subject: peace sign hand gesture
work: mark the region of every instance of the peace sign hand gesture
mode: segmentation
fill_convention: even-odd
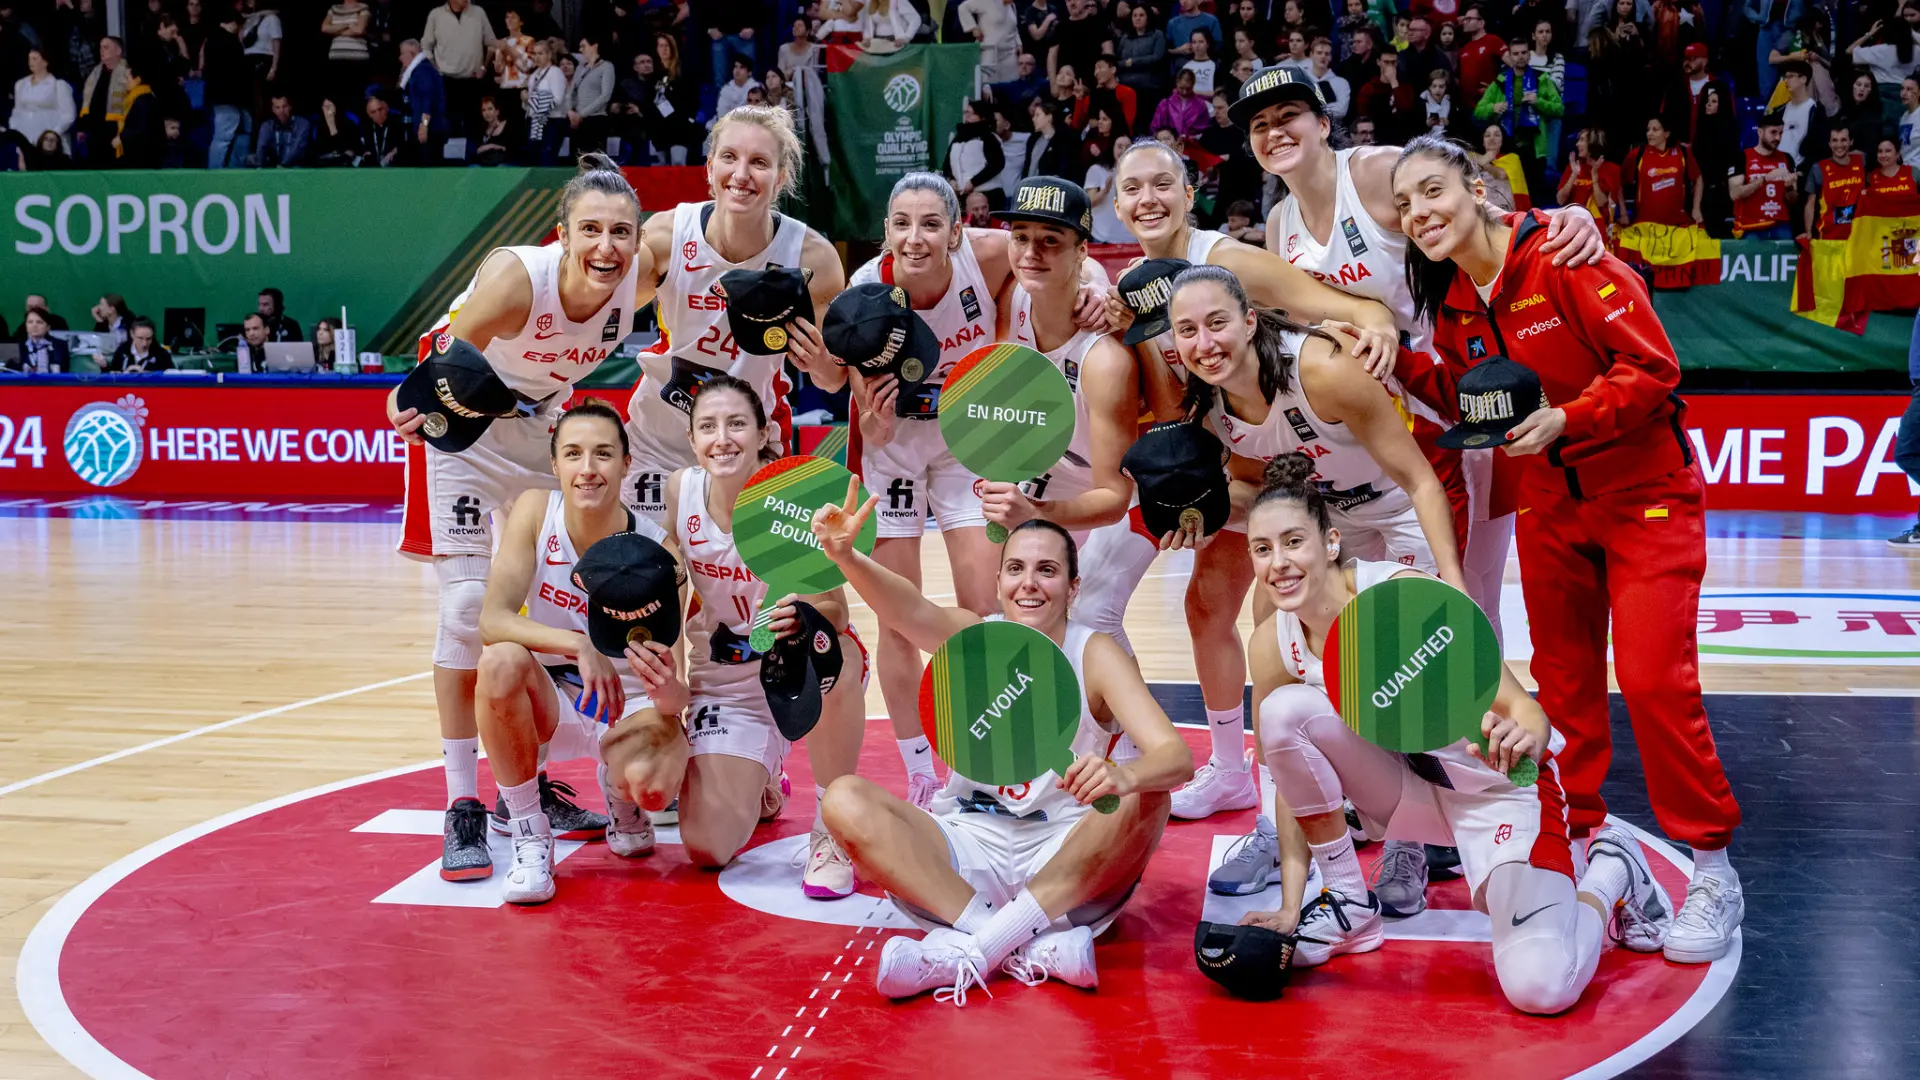
[[[854,552],[854,542],[877,504],[878,495],[869,496],[863,505],[859,500],[859,477],[849,477],[849,487],[844,505],[829,504],[817,510],[811,524],[812,533],[818,539],[825,554],[836,563],[846,562]]]

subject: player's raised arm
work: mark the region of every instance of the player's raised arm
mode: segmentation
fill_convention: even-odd
[[[846,575],[849,584],[882,620],[895,627],[922,651],[934,651],[958,630],[981,621],[979,616],[961,609],[947,608],[930,602],[912,583],[856,550],[854,541],[877,504],[879,496],[869,496],[863,505],[859,499],[858,477],[850,478],[847,497],[843,506],[830,503],[816,511],[812,524],[813,535],[820,540],[822,549]]]

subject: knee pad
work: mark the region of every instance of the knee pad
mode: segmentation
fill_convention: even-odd
[[[1264,757],[1305,740],[1303,725],[1313,717],[1333,710],[1324,692],[1306,684],[1295,683],[1282,686],[1273,691],[1257,706],[1256,735]]]
[[[485,591],[490,558],[476,555],[456,555],[435,560],[434,567],[439,583],[439,619],[433,662],[439,667],[461,670],[477,670],[481,647],[479,622]]]

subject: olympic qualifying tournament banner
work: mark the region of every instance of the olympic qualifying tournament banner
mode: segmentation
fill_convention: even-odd
[[[853,45],[827,47],[827,95],[832,151],[830,174],[832,221],[828,235],[836,240],[882,238],[887,198],[899,176],[912,171],[939,171],[966,99],[973,94],[978,45],[913,45],[890,54],[868,53]]]

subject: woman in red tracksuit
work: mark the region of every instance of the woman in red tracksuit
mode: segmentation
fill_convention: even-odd
[[[1444,387],[1488,356],[1505,356],[1538,374],[1544,398],[1538,409],[1516,402],[1504,450],[1522,461],[1518,545],[1541,704],[1568,740],[1561,764],[1575,838],[1590,834],[1606,816],[1599,790],[1611,760],[1607,689],[1608,615],[1620,631],[1613,640],[1616,676],[1629,709],[1655,815],[1664,831],[1694,848],[1695,876],[1664,946],[1669,960],[1710,962],[1730,950],[1744,909],[1739,882],[1724,852],[1741,818],[1715,747],[1698,684],[1696,615],[1705,566],[1703,482],[1684,433],[1677,358],[1636,273],[1611,255],[1584,267],[1557,266],[1539,252],[1546,224],[1538,213],[1503,214],[1487,206],[1475,167],[1458,145],[1427,135],[1407,145],[1394,171],[1393,192],[1409,244],[1409,276],[1417,309],[1435,324],[1435,345],[1444,362],[1432,382]],[[1446,388],[1446,407],[1461,412],[1457,394]]]

